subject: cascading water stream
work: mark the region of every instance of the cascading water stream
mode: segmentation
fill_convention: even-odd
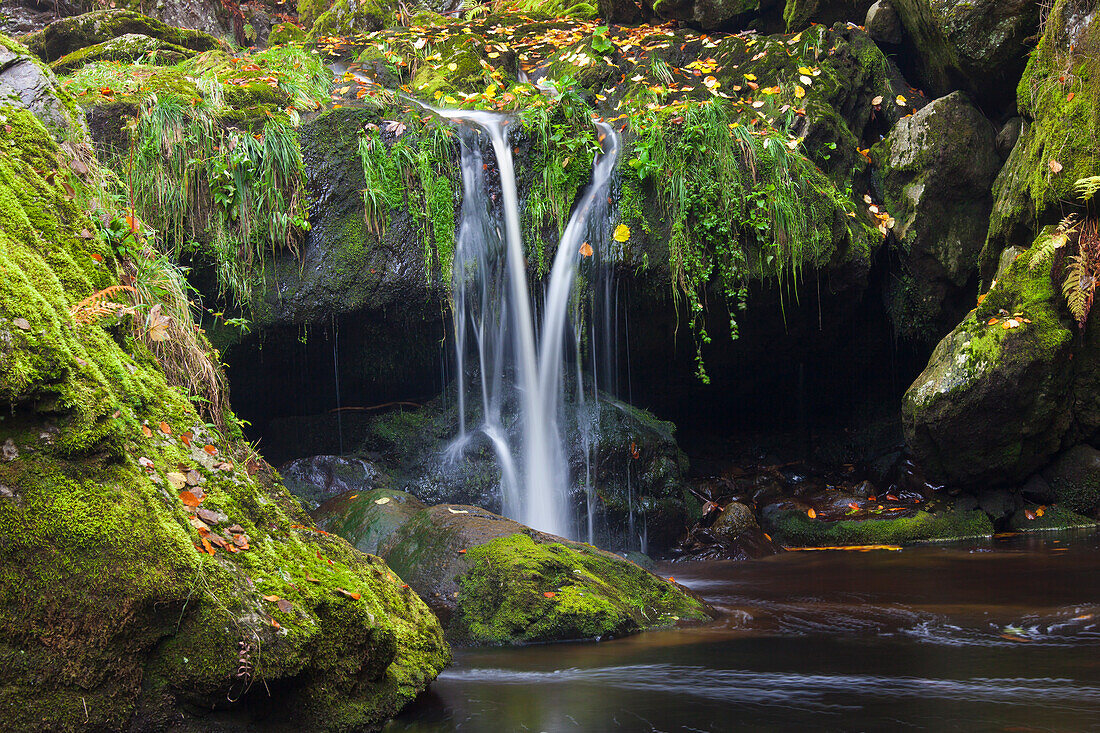
[[[567,537],[573,530],[567,498],[570,480],[561,431],[566,328],[572,305],[572,293],[589,216],[606,194],[619,152],[619,137],[609,125],[598,123],[602,151],[594,163],[592,181],[572,213],[558,246],[545,295],[541,326],[537,333],[527,278],[525,253],[521,235],[519,202],[507,132],[510,117],[488,112],[435,109],[436,113],[463,126],[461,159],[464,193],[462,213],[454,260],[454,299],[460,421],[455,451],[460,452],[467,441],[465,358],[469,331],[473,332],[480,368],[484,434],[488,437],[501,464],[504,513],[538,529]],[[489,137],[500,173],[504,236],[492,220],[477,132]],[[519,445],[512,444],[504,427],[502,411],[505,374],[510,375],[519,405]]]

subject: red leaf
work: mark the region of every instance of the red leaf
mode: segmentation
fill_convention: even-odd
[[[198,507],[202,500],[189,490],[180,491],[179,497],[185,506],[194,507]]]

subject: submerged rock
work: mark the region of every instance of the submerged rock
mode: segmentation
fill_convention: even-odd
[[[622,557],[535,530],[475,506],[446,504],[423,509],[412,496],[387,491],[334,498],[315,513],[321,526],[355,540],[360,547],[373,547],[416,592],[425,599],[444,623],[449,640],[469,644],[503,644],[607,638],[708,618],[709,608],[688,591],[670,580],[658,577]]]

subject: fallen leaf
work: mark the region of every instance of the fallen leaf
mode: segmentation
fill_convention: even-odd
[[[277,604],[279,610],[285,613],[290,613],[293,609],[293,604],[289,601],[285,599],[278,599]]]
[[[902,95],[898,95],[895,101],[898,106],[905,106],[907,102],[906,98]]]
[[[179,497],[185,506],[194,507],[198,507],[202,500],[189,490],[179,492]]]
[[[269,616],[269,619],[271,626],[277,629],[281,628],[280,624],[273,618]]]
[[[1057,174],[1063,170],[1063,165],[1059,162],[1053,159],[1048,162],[1048,166],[1052,173]]]
[[[181,442],[187,447],[190,447],[191,441],[194,435],[189,431],[181,434],[180,437]]]
[[[216,447],[208,444],[203,447],[203,449],[207,454],[212,455],[216,455],[218,451]]]
[[[141,425],[141,431],[146,438],[151,438],[153,433],[151,429],[146,425]]]
[[[166,479],[173,490],[180,491],[183,487],[187,485],[186,477],[183,473],[177,472],[168,472],[166,475]]]
[[[811,519],[815,519],[817,515],[816,516],[816,511],[812,508],[811,508],[807,510],[807,516]]]
[[[880,95],[873,98],[871,102],[873,106],[877,107],[881,105],[883,101],[883,96]]]
[[[630,238],[631,232],[629,228],[624,224],[620,223],[616,228],[614,232],[613,237],[617,242],[624,243]]]
[[[172,431],[171,427],[166,422],[162,421],[159,425],[161,432],[167,435],[171,435]]]
[[[276,595],[263,595],[263,599],[270,602],[276,602],[280,600],[280,596]]]
[[[148,470],[152,470],[155,464],[152,460],[144,456],[138,458],[138,464],[144,468]]]
[[[1067,95],[1067,102],[1068,102],[1072,101],[1075,97],[1075,93],[1071,92]]]
[[[13,319],[13,324],[22,330],[27,331],[31,329],[30,323],[23,317]]]
[[[104,259],[102,255],[98,253],[92,253],[91,256],[94,261],[101,263],[105,260]]]
[[[593,254],[593,250],[591,246],[588,242],[583,242],[579,249],[579,253],[584,257],[591,257]]]
[[[551,592],[547,591],[542,594],[547,598],[555,598],[557,594],[555,592]]]
[[[215,555],[216,552],[210,542],[205,538],[207,537],[202,537],[201,540],[204,550],[211,555]]]
[[[360,593],[354,593],[346,590],[342,588],[337,588],[336,591],[342,595],[349,598],[353,600],[358,600],[362,597]]]
[[[388,503],[391,501],[390,497],[382,497],[375,500],[374,503],[379,505],[383,505]]]

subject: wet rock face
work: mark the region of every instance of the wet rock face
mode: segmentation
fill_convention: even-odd
[[[139,13],[125,10],[102,10],[56,21],[40,31],[25,37],[28,48],[42,59],[51,62],[75,51],[128,34],[140,34],[200,52],[216,49],[228,49],[225,43],[205,32],[178,28]]]
[[[904,29],[899,15],[890,0],[878,0],[868,9],[864,24],[867,32],[876,42],[894,46],[901,44],[904,38]]]
[[[962,93],[957,92],[936,100],[913,115],[899,121],[886,139],[871,150],[881,178],[885,207],[896,220],[893,232],[902,269],[888,284],[888,304],[898,333],[913,341],[934,341],[951,328],[972,305],[973,287],[992,205],[991,186],[1000,168],[995,129]]]
[[[940,96],[959,88],[965,89],[984,105],[1002,108],[1006,99],[1010,99],[1026,60],[1027,52],[1026,39],[1038,30],[1039,4],[1033,0],[892,0],[920,59],[917,71],[919,85]]]

